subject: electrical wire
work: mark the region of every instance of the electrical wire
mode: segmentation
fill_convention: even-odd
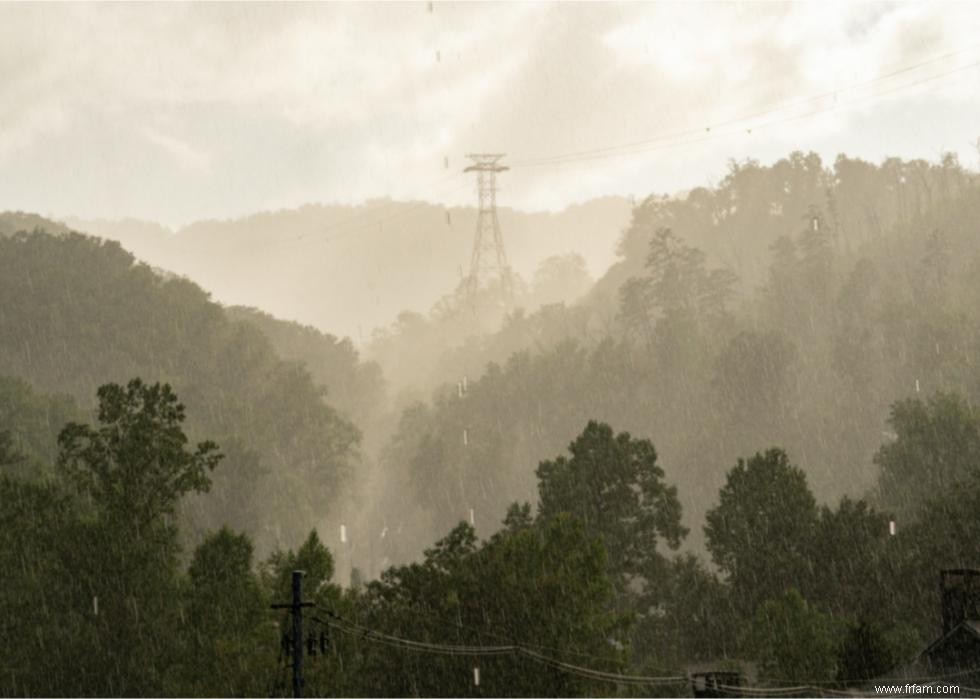
[[[548,651],[608,662],[610,658],[606,658],[591,653],[541,644],[522,641],[520,645],[534,649]],[[413,605],[408,607],[409,611],[422,615],[448,627],[452,627],[456,630],[465,631],[466,627],[459,622],[445,620],[433,613]],[[506,641],[512,645],[517,645],[513,638],[508,637],[490,630],[482,629],[478,632]]]
[[[717,130],[728,126],[753,121],[763,116],[820,100],[886,80],[901,74],[976,48],[971,47],[901,69],[875,79],[765,110],[696,128],[684,130],[629,143],[521,160],[511,164],[512,169],[573,163],[592,160],[626,156],[658,149],[701,142],[725,133]],[[896,86],[838,105],[814,110],[805,114],[777,119],[753,125],[750,131],[806,118],[890,94],[894,92],[928,83],[979,66],[980,61],[971,63]],[[681,141],[675,139],[697,135],[701,138]]]
[[[698,144],[722,136],[731,135],[735,132],[713,131],[711,127],[704,127],[701,137],[653,144],[645,147],[619,152],[601,153],[593,155],[520,165],[514,165],[513,169],[524,167],[555,166],[621,157],[626,157],[649,152]],[[959,72],[980,66],[980,61],[917,81],[903,85],[855,100],[802,114],[753,125],[749,132],[814,117],[829,112],[836,111],[842,107],[855,106],[891,93],[937,80]],[[690,133],[697,133],[701,129]]]
[[[454,645],[415,641],[380,632],[342,618],[331,611],[318,606],[319,610],[330,616],[335,621],[325,621],[317,617],[312,617],[316,622],[352,635],[393,647],[420,652],[454,656],[487,656],[518,655],[559,671],[591,680],[637,686],[661,686],[685,683],[691,679],[688,675],[666,676],[653,676],[633,675],[603,671],[570,663],[541,654],[522,644],[493,646]],[[828,695],[832,697],[866,696],[859,692],[839,690],[824,686],[822,682],[812,682],[804,685],[759,687],[755,686],[718,684],[712,686],[725,694],[754,696],[760,698],[797,696],[803,693]],[[914,678],[902,677],[862,679],[861,684],[897,682],[903,684],[935,684],[961,676],[980,673],[980,667],[939,676]]]
[[[822,100],[865,87],[872,86],[898,76],[978,48],[978,44],[923,61],[859,83],[705,126],[675,132],[627,143],[520,160],[511,164],[511,169],[564,165],[634,155],[663,149],[695,145],[719,136],[732,134],[719,129],[756,120],[761,117]],[[378,231],[383,230],[383,224],[405,218],[434,205],[423,201],[379,219],[373,210],[358,212],[327,226],[324,231],[313,231],[281,240],[269,240],[267,246],[280,245],[315,237],[323,237],[323,242],[330,243],[353,235],[369,225],[379,225]],[[845,107],[857,105],[902,90],[921,85],[980,66],[980,60],[968,64],[899,85],[830,107],[816,109],[803,114],[784,117],[752,125],[748,132],[809,118]],[[458,175],[453,171],[423,186],[423,190],[428,191]],[[363,225],[346,233],[335,234],[359,223]],[[459,191],[463,184],[449,191]]]
[[[339,630],[387,645],[416,651],[447,655],[489,656],[512,655],[520,655],[557,670],[592,680],[635,685],[664,685],[684,683],[688,681],[687,675],[669,676],[652,676],[630,675],[608,672],[569,663],[544,655],[519,644],[496,646],[449,645],[415,641],[380,632],[342,618],[330,611],[318,606],[317,608],[330,616],[335,621],[324,621],[314,616],[315,621]]]

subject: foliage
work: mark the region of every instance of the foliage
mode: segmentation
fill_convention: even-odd
[[[247,536],[223,528],[208,536],[195,550],[188,570],[184,591],[185,618],[191,621],[185,628],[188,636],[178,684],[173,687],[175,693],[196,696],[255,696],[267,691],[266,679],[273,671],[278,636],[274,624],[269,622],[267,598],[253,567],[253,546]]]
[[[77,409],[72,399],[62,395],[38,395],[27,382],[15,378],[0,376],[0,454],[6,449],[8,461],[0,457],[0,471],[23,478],[38,478],[52,475],[49,470],[57,455],[57,435],[63,425],[77,416]]]
[[[96,430],[84,424],[68,423],[57,438],[61,449],[57,464],[67,479],[83,494],[89,496],[112,521],[132,526],[138,535],[145,525],[174,514],[179,500],[188,493],[206,491],[210,486],[209,474],[223,457],[214,442],[202,442],[192,453],[186,450],[187,439],[181,426],[185,418],[185,411],[168,384],[147,385],[135,378],[124,388],[115,384],[108,384],[98,389],[100,428]]]
[[[97,387],[141,375],[148,384],[167,383],[180,395],[190,417],[184,427],[197,442],[205,435],[230,446],[226,467],[216,474],[210,493],[184,499],[182,528],[189,543],[200,539],[204,532],[231,521],[250,532],[264,552],[278,539],[295,540],[307,530],[309,521],[322,515],[349,481],[360,437],[359,431],[325,402],[325,391],[302,366],[281,360],[263,331],[246,322],[236,322],[202,290],[187,280],[153,271],[116,244],[68,232],[55,235],[36,232],[0,237],[0,298],[20,300],[0,312],[0,374],[28,382],[34,392],[66,394],[78,402],[80,412],[92,408]],[[37,452],[38,461],[54,461],[55,444],[35,439],[36,446],[22,444],[20,426],[10,428],[24,453]],[[18,387],[0,381],[0,419],[7,404],[18,405]],[[80,414],[47,408],[52,431]],[[17,408],[21,420],[38,426],[22,432],[38,433],[44,422]],[[354,358],[340,350],[337,373],[351,367]],[[316,370],[327,373],[323,360]]]
[[[810,578],[813,564],[808,555],[808,548],[817,524],[817,506],[802,470],[792,465],[784,451],[771,449],[746,461],[741,458],[729,473],[717,506],[707,513],[705,529],[708,549],[715,563],[728,577],[738,604],[749,614],[765,599],[774,598],[790,588],[806,586]]]
[[[878,626],[865,620],[849,624],[839,651],[838,658],[837,681],[846,686],[858,685],[882,676],[894,667],[897,661],[892,645]]]
[[[835,678],[839,630],[833,620],[810,605],[796,589],[791,588],[783,593],[761,604],[752,620],[749,643],[760,662],[760,676],[775,684],[809,685],[831,681]]]
[[[510,525],[483,543],[478,542],[471,527],[463,522],[426,553],[424,562],[388,569],[379,582],[369,584],[358,622],[403,637],[440,643],[482,645],[523,644],[547,655],[574,661],[588,656],[588,665],[611,671],[622,670],[624,658],[613,642],[624,641],[625,621],[608,611],[612,595],[603,546],[587,537],[581,523],[564,514],[531,526],[516,508]],[[593,683],[513,655],[474,659],[448,658],[364,647],[359,648],[364,663],[358,675],[373,682],[348,693],[382,695],[471,696],[483,694],[517,696],[593,696],[610,691],[607,685]],[[473,687],[473,666],[481,668],[481,685]]]
[[[875,463],[881,468],[880,485],[882,502],[901,515],[914,516],[925,501],[951,494],[968,481],[980,477],[980,415],[962,398],[953,394],[937,393],[925,402],[917,399],[905,399],[892,406],[889,423],[897,439],[882,445],[875,456]]]
[[[671,672],[690,663],[715,663],[720,659],[737,657],[737,631],[742,623],[733,606],[731,589],[705,568],[700,559],[692,554],[685,554],[672,559],[652,598],[655,606],[637,620],[631,642],[635,662],[648,673]]]
[[[676,488],[665,483],[664,472],[657,464],[657,455],[651,441],[633,438],[626,432],[615,435],[608,425],[590,421],[580,436],[569,447],[571,458],[560,456],[553,461],[542,461],[537,470],[540,494],[539,515],[545,521],[566,512],[577,518],[600,538],[609,555],[609,573],[621,591],[636,582],[649,586],[662,575],[664,562],[656,546],[662,539],[670,549],[676,549],[686,532],[680,523],[681,511]]]

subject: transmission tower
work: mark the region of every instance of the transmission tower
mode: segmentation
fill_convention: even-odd
[[[467,291],[472,299],[483,282],[498,279],[507,303],[512,299],[512,274],[507,260],[497,215],[496,202],[496,174],[510,169],[498,163],[506,154],[469,154],[465,156],[474,162],[463,172],[477,172],[477,177],[479,208],[469,275],[466,281]]]

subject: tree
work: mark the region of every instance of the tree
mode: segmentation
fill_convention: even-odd
[[[531,297],[535,305],[542,305],[575,300],[587,291],[592,282],[584,258],[578,254],[567,254],[548,257],[539,264],[532,281]]]
[[[15,449],[13,445],[13,441],[9,431],[0,431],[0,468],[13,467],[19,464],[23,458]]]
[[[161,518],[174,515],[178,501],[188,492],[206,492],[210,485],[209,473],[222,458],[217,445],[209,441],[198,444],[194,453],[186,450],[187,439],[181,426],[185,418],[184,408],[168,384],[145,385],[139,378],[130,381],[125,388],[111,383],[98,388],[100,428],[95,429],[83,424],[69,423],[59,435],[58,465],[67,479],[81,493],[90,497],[100,512],[119,524],[132,527],[138,533]]]
[[[837,681],[846,686],[858,685],[881,676],[895,666],[897,661],[892,645],[878,626],[863,619],[859,622],[849,624],[838,654],[837,668]]]
[[[980,414],[956,394],[937,393],[925,403],[918,399],[906,399],[893,404],[888,423],[898,438],[881,446],[873,459],[880,469],[879,486],[882,502],[887,508],[900,516],[911,517],[919,513],[924,502],[953,494],[955,490],[980,474]]]
[[[266,585],[273,597],[282,600],[292,599],[292,572],[296,570],[304,570],[304,597],[312,598],[331,581],[335,570],[333,558],[330,552],[322,543],[314,528],[297,551],[275,551],[264,565]]]
[[[780,335],[772,332],[763,334],[744,330],[730,340],[716,359],[712,387],[719,407],[723,408],[727,433],[735,435],[742,441],[753,439],[768,442],[780,434],[781,422],[788,403],[787,379],[796,357],[796,348]]]
[[[510,508],[509,525],[484,542],[477,542],[472,526],[462,522],[425,554],[425,561],[387,570],[378,582],[371,583],[359,608],[360,624],[405,638],[441,644],[495,646],[518,644],[552,658],[570,661],[588,656],[590,666],[611,672],[625,670],[626,619],[609,611],[613,590],[606,573],[605,553],[600,543],[586,534],[583,524],[565,513],[530,525],[527,510],[518,506]],[[589,681],[512,653],[480,658],[436,656],[372,645],[358,637],[353,638],[364,663],[357,670],[360,684],[343,689],[348,694],[443,696],[596,696],[614,690],[614,686]],[[481,686],[474,687],[472,668],[481,667]]]
[[[40,395],[25,381],[11,377],[0,376],[0,471],[18,477],[36,479],[51,475],[51,468],[57,456],[57,432],[67,422],[76,417],[77,411],[72,400],[62,395]]]
[[[148,384],[165,377],[188,410],[184,430],[196,442],[208,436],[225,445],[235,437],[243,447],[223,462],[242,476],[215,485],[226,504],[243,503],[245,511],[230,518],[266,548],[275,540],[271,525],[280,525],[289,540],[306,534],[310,521],[331,504],[348,477],[360,435],[350,422],[330,407],[341,395],[334,389],[326,402],[323,391],[301,364],[282,359],[262,329],[235,321],[199,287],[185,279],[161,273],[139,262],[118,244],[76,234],[52,235],[32,233],[0,239],[0,298],[19,300],[5,305],[0,317],[0,375],[26,380],[37,392],[70,394],[85,411],[94,406],[96,390],[109,377],[143,377]],[[17,388],[0,378],[0,426],[11,431],[26,457],[53,467],[57,454],[56,431],[69,421],[83,422],[77,412],[63,416],[50,405],[19,414],[14,422],[7,422],[9,407],[18,407]],[[182,526],[198,540],[223,521],[194,519],[203,507],[183,512]],[[254,481],[246,471],[253,454],[269,475]],[[248,494],[262,492],[259,502],[249,502]],[[246,510],[258,503],[254,516]]]
[[[365,679],[360,676],[360,655],[367,651],[362,642],[338,648],[336,635],[324,625],[328,612],[348,617],[353,606],[361,597],[361,590],[351,590],[346,593],[331,581],[335,572],[333,556],[313,529],[297,550],[275,551],[262,565],[262,580],[267,598],[276,603],[288,603],[292,598],[292,572],[298,570],[303,571],[303,600],[314,605],[304,618],[304,641],[308,644],[312,637],[315,656],[306,650],[311,662],[306,663],[304,680],[310,696],[322,696],[329,692],[341,697],[372,692],[361,684]],[[275,613],[278,629],[273,628],[281,644],[292,637],[290,613],[286,610]],[[319,655],[320,633],[330,636],[330,643],[335,652]],[[264,658],[273,657],[268,652]]]
[[[267,675],[275,671],[275,655],[278,638],[274,628],[268,622],[267,599],[252,568],[253,546],[247,535],[234,533],[225,527],[208,536],[194,551],[185,586],[185,614],[190,623],[179,685],[173,688],[175,693],[191,696],[256,696],[265,692]]]
[[[656,548],[661,539],[672,549],[676,549],[687,532],[681,524],[681,510],[676,488],[665,483],[664,472],[657,464],[657,454],[651,441],[632,438],[626,431],[616,435],[608,425],[590,420],[583,432],[569,447],[571,458],[560,456],[554,460],[541,462],[537,470],[539,481],[539,517],[546,521],[566,512],[579,519],[590,532],[595,532],[608,552],[610,574],[618,590],[623,593],[633,581],[646,586],[664,572],[665,561]]]
[[[782,449],[770,449],[745,461],[741,458],[728,474],[725,486],[721,490],[719,504],[707,513],[705,529],[707,547],[715,563],[728,576],[734,595],[744,614],[751,615],[757,604],[768,598],[776,597],[791,587],[807,588],[811,577],[810,546],[817,524],[817,506],[802,470],[792,465]]]
[[[710,662],[727,657],[735,657],[737,639],[733,631],[741,624],[732,607],[729,588],[712,573],[706,570],[700,559],[692,554],[686,554],[671,560],[664,580],[658,584],[655,610],[637,620],[632,638],[633,665],[640,665],[644,674],[671,672],[692,662]]]
[[[770,682],[800,684],[805,685],[832,681],[835,677],[838,645],[838,631],[832,619],[812,607],[796,589],[791,588],[783,593],[762,603],[754,615],[750,629],[749,645],[760,666],[760,675]]]
[[[3,583],[0,587],[0,696],[53,696],[65,694],[81,694],[88,678],[75,661],[85,657],[80,651],[93,645],[94,637],[91,616],[83,613],[91,609],[91,596],[83,608],[68,592],[68,584],[78,572],[67,565],[63,553],[65,545],[73,545],[79,523],[77,511],[70,499],[52,482],[31,482],[0,475],[0,568],[3,572]]]
[[[173,521],[181,496],[208,488],[208,473],[221,458],[215,444],[203,441],[193,453],[185,448],[188,440],[183,431],[184,409],[168,385],[147,385],[135,378],[125,388],[111,383],[98,389],[100,428],[70,422],[59,435],[58,467],[67,482],[86,499],[88,508],[62,547],[63,565],[73,572],[62,593],[78,609],[90,610],[95,596],[99,597],[99,613],[85,621],[97,638],[77,661],[80,692],[106,695],[162,693],[179,662],[179,645],[173,642],[180,627],[180,582],[178,534]]]
[[[809,599],[826,611],[840,617],[867,617],[881,613],[881,590],[893,586],[896,576],[893,571],[886,546],[893,543],[889,534],[889,515],[881,512],[865,501],[843,497],[835,510],[827,506],[820,507],[819,517],[809,552],[813,570],[813,582]]]

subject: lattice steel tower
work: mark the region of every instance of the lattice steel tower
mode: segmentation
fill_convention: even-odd
[[[465,168],[463,172],[477,172],[479,208],[469,275],[467,279],[467,290],[471,297],[476,293],[480,286],[481,282],[488,281],[496,277],[499,281],[505,298],[508,302],[513,298],[512,274],[507,260],[496,210],[496,174],[510,169],[498,163],[506,154],[469,154],[465,156],[473,161],[473,165]]]

